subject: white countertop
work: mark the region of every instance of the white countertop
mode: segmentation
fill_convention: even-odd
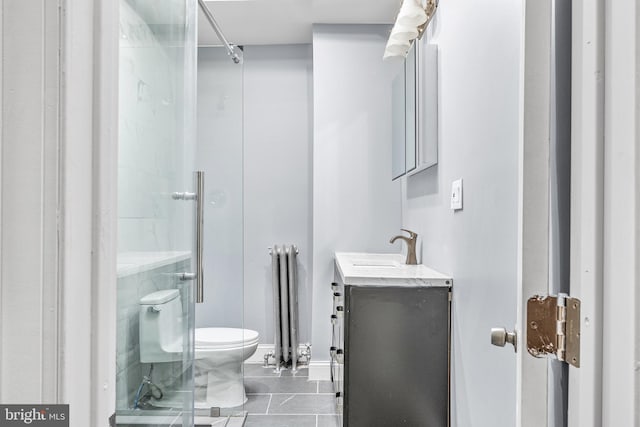
[[[338,252],[335,255],[335,263],[344,283],[349,285],[408,286],[440,286],[451,287],[453,282],[450,276],[443,274],[424,265],[405,265],[405,255],[398,254],[354,253]]]
[[[164,252],[129,252],[119,253],[117,257],[117,277],[119,278],[140,273],[168,265],[173,264],[189,259],[192,253],[188,251],[166,251]]]

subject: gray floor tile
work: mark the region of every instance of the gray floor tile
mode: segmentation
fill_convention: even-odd
[[[245,411],[250,414],[266,414],[269,403],[271,396],[267,394],[263,395],[247,395],[248,400],[244,407]]]
[[[221,408],[220,412],[222,416],[230,416],[237,417],[242,416],[247,413],[253,413],[262,414],[266,413],[270,399],[270,394],[247,394],[247,402],[243,405],[230,408]]]
[[[335,401],[335,396],[330,394],[274,394],[271,401],[268,412],[270,414],[336,414]]]
[[[316,415],[249,415],[246,420],[244,427],[316,427]]]
[[[318,415],[318,420],[317,427],[341,427],[339,421],[339,417],[336,415]]]
[[[244,377],[280,377],[280,372],[277,372],[274,367],[265,367],[261,364],[250,364],[246,363],[244,366]]]
[[[196,416],[194,419],[195,427],[203,426],[212,427],[226,427],[229,425],[227,424],[228,418],[226,417],[213,418],[209,417],[203,417]]]
[[[308,379],[304,377],[284,377],[274,378],[264,377],[260,378],[257,377],[245,378],[245,389],[247,393],[317,393],[317,381],[308,381]]]
[[[333,383],[330,381],[318,381],[319,385],[318,390],[319,393],[334,393]]]
[[[307,377],[309,376],[309,372],[307,367],[303,367],[305,368],[299,368],[298,367],[297,372],[293,373],[291,369],[283,369],[281,372],[281,376],[284,377]]]
[[[226,427],[242,427],[246,425],[245,417],[230,417],[228,420]]]

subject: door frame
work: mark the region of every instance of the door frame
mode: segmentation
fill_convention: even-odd
[[[116,343],[117,174],[119,2],[95,0],[62,0],[61,21],[61,92],[59,129],[61,137],[60,156],[59,218],[58,229],[59,239],[60,333],[59,402],[70,404],[70,426],[107,426],[115,409]]]
[[[115,140],[117,136],[118,20],[118,2],[96,0],[12,1],[0,5],[0,48],[13,65],[0,67],[0,93],[3,105],[2,142],[2,162],[12,167],[1,170],[0,187],[2,194],[1,233],[6,245],[20,244],[20,251],[2,251],[3,274],[0,283],[1,313],[4,318],[3,345],[14,350],[8,358],[0,358],[3,369],[13,374],[1,376],[6,403],[43,404],[64,403],[70,405],[70,426],[106,426],[115,406],[115,262],[117,157]],[[22,50],[22,57],[17,58],[16,46]],[[15,49],[11,52],[5,51],[8,43]],[[17,23],[15,28],[6,22]]]
[[[638,310],[640,303],[639,279],[640,273],[640,50],[639,36],[640,6],[637,0],[606,0],[604,10],[604,59],[605,63],[604,98],[604,173],[603,252],[602,397],[602,426],[640,425],[640,338]]]
[[[638,34],[638,10],[632,0],[587,0],[574,3],[573,139],[572,166],[572,292],[582,294],[583,322],[590,312],[590,328],[583,327],[581,369],[570,369],[569,426],[628,425],[638,424],[638,374],[634,371],[638,358],[638,267],[635,262],[640,251],[638,195],[640,191],[638,110],[639,92],[639,46],[629,34]],[[61,226],[62,355],[60,385],[62,399],[73,408],[88,408],[86,422],[78,420],[84,411],[75,409],[72,425],[105,426],[115,407],[115,301],[117,149],[118,2],[75,0],[64,0],[62,23],[63,38],[62,59],[64,69],[61,116],[62,153],[60,203],[64,220]],[[546,26],[544,10],[548,2],[525,1],[523,63],[532,65],[525,73],[534,80],[528,85],[524,75],[521,149],[534,148],[535,126],[524,116],[535,112],[534,105],[545,100],[535,98],[535,84],[547,84],[544,74],[545,57],[536,65],[532,60],[546,41],[544,37],[528,48],[526,39]],[[524,353],[524,333],[519,333],[517,426],[542,425],[526,417],[546,407],[546,364]],[[522,252],[519,257],[519,286],[519,306],[531,292],[544,293],[547,286],[533,283],[534,277],[543,277],[545,269],[525,260]],[[521,156],[521,190],[539,178],[534,165],[545,158],[544,152],[538,156]],[[536,199],[546,199],[543,191],[522,194],[521,213]],[[603,83],[601,71],[606,57],[607,81]],[[533,219],[532,226],[544,228],[544,222]],[[529,235],[528,223],[524,220],[520,227]],[[624,354],[624,369],[620,369],[619,353]],[[523,314],[519,307],[518,327],[523,324]],[[599,363],[598,348],[606,347]],[[598,302],[602,293],[604,307]]]
[[[604,51],[604,0],[585,0],[580,2],[573,2],[572,18],[572,86],[571,223],[571,252],[570,283],[571,295],[581,300],[581,365],[579,369],[569,368],[569,386],[568,419],[570,427],[594,427],[602,425],[602,413],[603,275],[604,211]]]
[[[586,0],[574,3],[573,18],[572,129],[572,169],[571,294],[581,299],[581,368],[569,370],[569,427],[640,425],[640,333],[638,311],[640,307],[640,260],[640,45],[639,40],[640,6],[634,0]]]

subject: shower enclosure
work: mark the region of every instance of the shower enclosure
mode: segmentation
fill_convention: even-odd
[[[195,280],[190,280],[197,271],[195,227],[195,201],[191,194],[197,192],[194,178],[196,149],[196,0],[120,0],[118,210],[118,237],[116,421],[118,425],[141,424],[170,424],[193,425],[194,390],[193,385]],[[159,295],[177,295],[181,304],[176,322],[175,341],[159,363],[142,363],[140,357],[140,338],[141,298],[155,293]],[[143,307],[158,316],[162,315],[162,301],[155,297],[157,305]]]
[[[207,175],[207,186],[204,211],[205,245],[204,249],[205,257],[204,272],[206,297],[204,302],[196,306],[196,328],[234,328],[244,332],[244,257],[243,162],[243,78],[244,66],[242,61],[234,62],[223,46],[198,48],[197,154],[196,167]],[[244,405],[233,407],[220,407],[220,415],[244,416]],[[196,389],[196,408],[203,392],[199,380]],[[243,396],[228,396],[229,401],[243,401]],[[235,54],[241,57],[242,51],[236,47]]]
[[[215,415],[226,416],[244,416],[244,404],[230,408],[206,408],[207,374],[202,375],[194,343],[195,326],[243,328],[242,87],[243,69],[240,50],[228,52],[221,47],[197,48],[196,36],[197,0],[120,0],[118,219],[117,411],[117,425],[194,424],[194,417]],[[167,315],[170,301],[176,308],[175,295],[179,299],[181,311],[167,327],[157,329],[159,336],[165,334],[175,341],[153,361],[146,356],[148,338],[145,331],[149,319]],[[198,194],[194,173],[197,169],[205,174],[208,189]],[[196,279],[204,277],[203,301],[198,300]],[[207,60],[198,69],[197,60],[199,54]],[[203,225],[204,233],[197,233],[196,223]],[[204,274],[197,274],[199,265],[204,265]],[[205,94],[196,103],[196,92]],[[235,401],[243,401],[243,396],[236,396]]]

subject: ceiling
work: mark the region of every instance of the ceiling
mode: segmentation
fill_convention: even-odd
[[[312,43],[312,24],[392,24],[400,6],[400,0],[207,0],[207,4],[224,35],[234,45],[294,44]],[[219,45],[220,42],[203,14],[199,11],[199,45]]]

